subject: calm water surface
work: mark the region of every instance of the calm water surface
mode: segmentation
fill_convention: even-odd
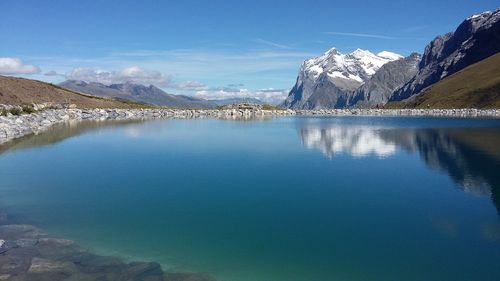
[[[26,138],[0,147],[0,206],[21,222],[35,224],[55,236],[72,239],[100,254],[118,255],[126,259],[159,261],[165,270],[208,272],[221,281],[418,280],[500,280],[500,120],[462,119],[340,117],[322,118],[294,117],[251,121],[207,120],[165,120],[142,122],[84,122],[60,127],[38,136]]]

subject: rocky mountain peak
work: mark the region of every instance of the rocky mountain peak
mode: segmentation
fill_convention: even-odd
[[[493,12],[486,12],[468,17],[459,25],[455,31],[437,37],[426,46],[419,68],[418,74],[409,82],[394,93],[390,99],[392,101],[397,101],[404,100],[418,94],[425,88],[454,73],[468,66],[500,52],[500,8]]]
[[[376,55],[368,50],[358,49],[348,54],[343,54],[334,47],[320,56],[306,60],[301,66],[295,87],[291,91],[283,105],[287,107],[298,108],[318,108],[325,107],[327,103],[335,103],[341,95],[357,88],[364,83],[379,69],[386,63],[400,59],[400,55],[390,52],[385,51]],[[328,95],[328,102],[324,101],[321,95],[325,91],[324,95]],[[317,95],[312,96],[313,92]]]

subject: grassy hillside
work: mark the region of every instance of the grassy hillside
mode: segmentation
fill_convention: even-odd
[[[426,88],[418,95],[406,101],[397,102],[393,102],[386,105],[387,108],[500,108],[500,52],[490,57],[468,67]]]
[[[58,104],[68,103],[69,104],[75,104],[79,108],[127,108],[150,107],[143,104],[121,100],[91,96],[63,88],[59,86],[39,81],[22,78],[0,76],[0,104],[19,105],[38,103],[52,102]]]

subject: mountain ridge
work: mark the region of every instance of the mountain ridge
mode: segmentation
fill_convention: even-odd
[[[148,105],[109,98],[95,96],[81,93],[64,88],[60,86],[41,81],[17,77],[5,76],[0,76],[0,104],[17,105],[49,103],[62,104],[74,104],[80,108],[129,108],[148,107]]]
[[[419,94],[411,97],[404,101],[388,103],[386,107],[391,108],[447,108],[447,107],[460,108],[470,107],[477,108],[500,108],[500,53],[496,54],[481,61],[471,65],[427,87]]]
[[[348,54],[343,54],[335,48],[331,48],[322,55],[317,57],[306,60],[302,64],[295,84],[288,96],[281,106],[294,109],[312,109],[327,108],[331,105],[338,106],[339,102],[345,101],[346,94],[356,89],[368,80],[380,67],[389,62],[402,58],[400,55],[386,51],[381,52],[376,55],[367,50],[358,49]]]
[[[429,43],[426,47],[419,66],[419,71],[415,77],[402,87],[394,92],[389,100],[392,101],[399,101],[404,100],[418,94],[427,87],[460,70],[500,52],[500,8],[493,12],[488,11],[467,18],[452,32],[438,36]]]
[[[59,84],[59,85],[72,90],[93,95],[105,97],[111,97],[129,100],[160,106],[167,106],[183,108],[213,108],[215,105],[209,101],[188,96],[182,95],[175,95],[167,93],[153,85],[146,86],[141,84],[135,84],[130,82],[107,85],[95,82],[89,82],[78,80],[67,80]]]
[[[418,95],[428,87],[469,66],[500,52],[500,8],[492,12],[488,11],[468,17],[452,32],[437,36],[427,45],[422,55],[412,54],[405,58],[393,53],[385,51],[381,52],[376,55],[368,51],[359,49],[347,55],[343,55],[333,48],[320,56],[306,60],[301,66],[294,86],[281,106],[286,108],[297,109],[317,109],[384,106],[387,102],[402,101]],[[373,60],[374,56],[391,60],[382,64],[378,60]],[[357,64],[348,63],[353,57],[358,58],[361,62]],[[368,60],[371,67],[362,64]]]

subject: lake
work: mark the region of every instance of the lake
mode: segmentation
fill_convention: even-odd
[[[37,225],[53,236],[71,239],[99,254],[119,256],[127,260],[160,261],[164,270],[207,272],[220,281],[416,280],[500,280],[500,120],[478,119],[378,117],[282,117],[261,120],[175,119],[130,122],[116,121],[71,123],[55,127],[41,135],[23,138],[0,147],[0,206],[20,222]]]

